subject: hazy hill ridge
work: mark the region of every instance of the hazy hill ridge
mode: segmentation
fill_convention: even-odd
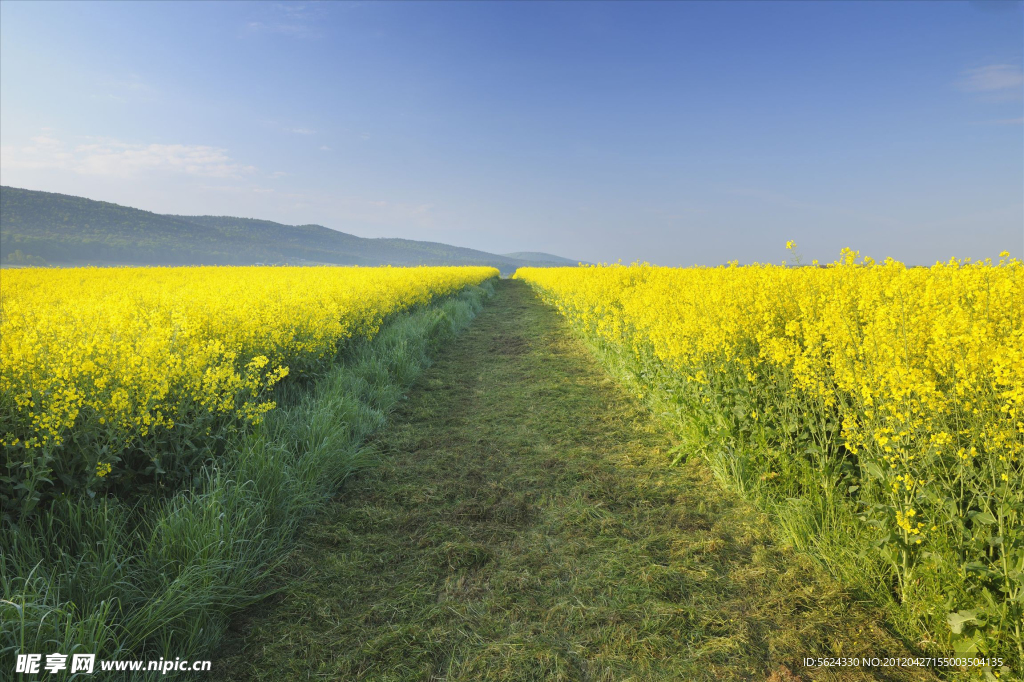
[[[559,256],[541,252],[514,252],[514,253],[501,254],[506,257],[533,263],[541,263],[548,265],[552,263],[567,266],[577,266],[582,261],[579,261]]]
[[[317,263],[347,265],[490,265],[507,274],[522,266],[575,265],[575,260],[534,252],[501,255],[439,243],[393,238],[363,238],[318,225],[288,225],[264,220],[223,216],[189,216],[165,215],[81,197],[0,186],[0,258],[4,262],[45,262],[50,264],[227,265],[247,265],[257,263]]]

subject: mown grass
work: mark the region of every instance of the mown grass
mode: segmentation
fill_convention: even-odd
[[[215,678],[226,680],[334,679],[341,680],[656,680],[933,679],[926,669],[803,669],[803,656],[908,655],[908,648],[879,626],[880,614],[856,602],[809,559],[773,543],[770,520],[721,487],[699,457],[669,468],[679,443],[662,420],[631,400],[568,330],[556,312],[536,299],[523,282],[501,281],[495,298],[458,342],[444,349],[396,412],[394,423],[370,441],[381,462],[347,481],[346,492],[306,528],[297,549],[274,574],[281,591],[237,620],[224,657],[215,663]]]
[[[3,526],[0,559],[0,680],[12,677],[15,653],[95,653],[102,659],[211,658],[234,612],[265,596],[265,577],[287,555],[299,530],[329,500],[346,478],[372,460],[363,443],[368,435],[382,427],[403,393],[439,349],[469,324],[492,289],[490,283],[393,319],[373,340],[351,343],[331,368],[317,378],[282,384],[276,394],[280,407],[268,414],[265,422],[233,442],[223,457],[201,471],[190,488],[161,501],[61,498],[47,513],[19,526]]]

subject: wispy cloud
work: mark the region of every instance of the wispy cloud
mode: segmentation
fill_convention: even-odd
[[[307,3],[301,2],[294,2],[290,3],[272,3],[275,10],[289,16],[301,16],[305,14],[307,10]]]
[[[289,196],[300,202],[302,207],[315,209],[315,214],[324,217],[316,219],[328,226],[344,230],[354,225],[364,229],[369,226],[400,226],[404,228],[411,226],[425,228],[433,226],[437,222],[436,206],[431,203],[408,201],[391,197],[341,196],[333,193],[306,192],[297,194],[279,196]]]
[[[120,90],[150,92],[154,90],[152,86],[147,83],[137,74],[132,73],[119,78],[111,77],[107,79],[107,85]]]
[[[993,64],[986,66],[964,70],[956,84],[958,88],[966,92],[980,93],[988,95],[1011,96],[1019,97],[1024,89],[1024,71],[1019,64]]]
[[[196,188],[202,191],[238,195],[261,194],[277,194],[276,190],[271,188],[225,185],[214,185],[202,184]]]
[[[316,133],[316,131],[308,128],[299,127],[297,128],[285,128],[286,132],[302,135],[312,135]]]
[[[688,219],[695,215],[706,215],[708,210],[703,208],[684,206],[675,206],[670,210],[652,207],[646,208],[645,212],[656,217],[674,221]],[[742,193],[744,190],[738,190],[737,193]],[[582,206],[580,210],[584,210]],[[589,210],[588,206],[585,210]]]
[[[980,121],[976,122],[980,125],[1007,125],[1011,126],[1020,125],[1024,125],[1024,117],[1019,117],[1015,118],[1011,118]]]
[[[260,11],[259,19],[246,22],[244,26],[246,32],[253,34],[276,34],[299,38],[318,37],[321,33],[320,24],[316,21],[321,12],[317,4],[295,3],[266,3],[257,5]]]
[[[53,149],[61,146],[60,141],[56,138],[44,133],[45,134],[30,138],[32,143],[37,147],[44,149]]]
[[[901,222],[893,218],[846,207],[799,200],[778,192],[756,188],[727,188],[724,193],[735,196],[751,198],[768,204],[795,211],[806,211],[851,217],[869,223],[885,225],[892,227],[899,227]]]
[[[242,164],[231,158],[225,149],[201,145],[171,144],[148,144],[130,143],[109,139],[96,139],[84,144],[71,146],[50,135],[32,137],[30,145],[0,147],[0,168],[5,170],[22,169],[40,169],[63,170],[86,175],[128,178],[151,172],[163,172],[213,178],[239,178],[256,170],[253,166]]]
[[[248,31],[254,33],[273,33],[297,37],[306,37],[314,34],[313,29],[306,25],[298,23],[278,22],[280,21],[268,22],[260,22],[248,22],[245,26]]]
[[[112,75],[98,76],[96,86],[97,92],[92,95],[92,99],[103,99],[105,91],[105,99],[123,104],[131,102],[153,102],[158,93],[154,87],[142,79],[138,74],[131,73],[124,75],[116,76]]]

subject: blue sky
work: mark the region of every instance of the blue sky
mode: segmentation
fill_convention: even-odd
[[[1024,255],[1024,13],[1021,2],[421,3],[46,3],[0,1],[0,180],[6,185],[73,194],[167,213],[240,215],[297,224],[314,222],[354,234],[435,240],[497,252],[539,250],[591,261],[642,260],[670,265],[783,260],[785,240],[795,238],[805,259],[834,260],[845,245],[873,256],[926,264],[953,256]]]

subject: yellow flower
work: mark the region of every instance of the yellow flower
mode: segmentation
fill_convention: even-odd
[[[178,414],[207,413],[257,423],[275,404],[267,398],[269,389],[292,371],[306,372],[331,359],[349,339],[374,336],[389,316],[499,275],[489,267],[350,268],[346,267],[185,267],[181,268],[89,268],[4,270],[0,308],[0,405],[11,406],[0,423],[16,425],[14,433],[0,433],[2,443],[23,443],[26,448],[61,448],[70,432],[92,429],[110,443],[124,445],[172,426]],[[98,477],[110,473],[106,464],[97,467]]]
[[[789,268],[772,265],[678,268],[656,267],[645,263],[575,268],[521,268],[514,276],[527,282],[581,334],[638,362],[638,382],[651,381],[672,392],[668,402],[683,419],[695,418],[697,424],[743,420],[739,428],[771,434],[767,454],[800,468],[821,466],[782,425],[779,413],[806,415],[806,424],[836,423],[827,445],[834,451],[854,452],[863,482],[856,495],[885,513],[885,523],[901,531],[904,541],[917,544],[951,508],[970,509],[993,497],[993,482],[999,482],[1001,498],[1020,501],[1024,485],[1024,263],[1003,251],[999,262],[955,259],[928,267],[909,267],[892,259],[876,261],[844,247],[838,260],[822,268]],[[994,559],[965,545],[956,549],[983,563]]]

